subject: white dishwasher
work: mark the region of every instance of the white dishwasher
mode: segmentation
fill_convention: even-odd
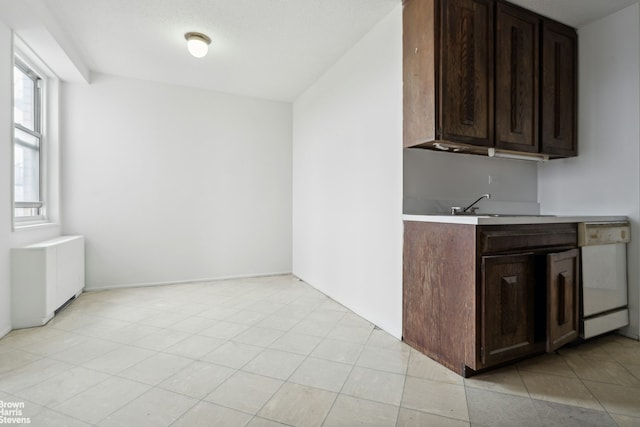
[[[582,305],[580,327],[580,335],[584,340],[625,326],[629,324],[627,285],[627,265],[626,246],[630,239],[630,226],[628,221],[614,222],[586,222],[578,224],[578,243],[581,248],[582,284]]]

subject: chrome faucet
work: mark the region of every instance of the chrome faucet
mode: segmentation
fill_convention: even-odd
[[[486,198],[486,199],[490,199],[491,195],[487,193],[483,195],[473,202],[468,206],[464,208],[462,207],[451,207],[451,214],[454,215],[462,214],[470,212],[471,213],[475,213],[478,209],[478,207],[473,206],[475,205],[483,199]]]

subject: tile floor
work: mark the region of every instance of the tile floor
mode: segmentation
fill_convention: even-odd
[[[640,426],[640,342],[613,335],[468,379],[462,379],[290,275],[273,277],[85,293],[44,327],[14,331],[0,340],[0,400],[6,410],[9,404],[25,404],[20,410],[33,426],[248,426],[252,427],[289,426]]]

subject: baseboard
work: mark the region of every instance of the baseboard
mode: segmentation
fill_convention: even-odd
[[[0,330],[0,338],[4,337],[6,335],[13,330],[12,329],[11,327],[7,327],[4,329]]]
[[[262,273],[242,275],[225,276],[213,278],[192,279],[176,281],[158,282],[141,283],[125,284],[90,287],[85,286],[83,290],[85,292],[101,291],[115,289],[161,286],[169,285],[188,284],[212,282],[228,280],[280,276],[291,275],[290,271],[286,272],[282,272]]]

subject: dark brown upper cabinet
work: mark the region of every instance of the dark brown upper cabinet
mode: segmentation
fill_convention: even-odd
[[[544,20],[542,26],[542,39],[541,72],[542,76],[541,113],[541,140],[542,152],[551,155],[565,157],[577,155],[577,55],[577,36],[574,29],[555,22]]]
[[[493,145],[493,30],[493,5],[491,1],[483,0],[441,0],[441,56],[439,73],[441,77],[438,97],[440,108],[435,109],[440,139],[458,141],[474,145],[489,146]]]
[[[500,3],[496,11],[496,67],[495,71],[496,83],[496,147],[511,150],[537,153],[539,149],[538,126],[539,102],[538,82],[539,68],[539,17],[532,13]]]
[[[489,147],[512,152],[548,154],[550,158],[576,156],[576,52],[577,40],[575,30],[501,0],[403,0],[403,87],[404,147],[438,148],[434,142],[464,144],[464,152],[486,154]]]
[[[494,5],[492,0],[404,0],[403,18],[404,146],[409,147],[436,140],[447,140],[488,147],[493,145],[493,15]]]

